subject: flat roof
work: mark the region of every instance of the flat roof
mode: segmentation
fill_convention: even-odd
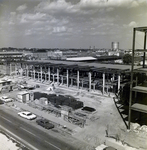
[[[137,31],[146,32],[147,31],[147,27],[135,27],[135,28]]]
[[[147,93],[147,87],[140,86],[136,86],[131,89],[134,91],[135,91],[143,93]]]
[[[94,60],[98,60],[96,58],[92,57],[71,57],[73,58],[68,58],[65,60],[70,61],[83,61]]]
[[[107,64],[95,62],[81,62],[83,61],[79,62],[73,61],[55,60],[34,60],[36,61],[28,60],[30,61],[25,61],[26,64],[43,65],[50,66],[61,67],[59,66],[64,67],[65,65],[65,68],[70,69],[70,68],[75,69],[82,69],[86,70],[83,68],[88,68],[89,70],[101,72],[103,71],[103,72],[107,71],[105,72],[115,72],[119,73],[117,72],[130,71],[131,69],[131,65],[127,65],[111,64]],[[140,67],[138,66],[134,66],[135,69]]]
[[[140,103],[136,103],[132,105],[131,108],[133,110],[145,113],[147,113],[147,105],[139,104]]]
[[[13,82],[11,80],[0,80],[0,83],[4,83]]]
[[[18,52],[0,52],[0,55],[22,55],[24,53]]]
[[[17,95],[21,95],[30,94],[30,93],[26,91],[22,91],[17,94]]]

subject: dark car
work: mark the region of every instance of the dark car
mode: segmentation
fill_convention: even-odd
[[[52,123],[51,124],[49,120],[45,119],[40,119],[36,120],[36,123],[41,126],[47,129],[51,129],[55,127],[54,126]]]
[[[107,147],[102,150],[118,150],[110,146]]]
[[[0,99],[0,105],[5,103]]]

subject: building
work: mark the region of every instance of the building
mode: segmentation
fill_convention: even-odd
[[[8,92],[12,90],[12,81],[10,80],[0,80],[0,92]]]
[[[69,50],[55,50],[53,51],[48,51],[48,57],[51,59],[64,60],[67,58],[75,57],[79,56],[78,55],[77,51]]]
[[[5,62],[9,62],[14,61],[12,62],[16,61],[15,62],[22,60],[23,60],[23,53],[17,52],[0,52],[0,61],[1,63]]]
[[[36,59],[41,60],[48,59],[48,54],[47,50],[43,49],[38,49],[40,50],[35,50],[33,53],[33,57]]]
[[[0,65],[1,69],[0,71],[4,74],[10,74],[10,70],[14,70],[14,66],[16,66],[13,64],[19,63],[24,61],[23,53],[19,52],[15,52],[11,51],[13,52],[0,52]]]
[[[78,55],[76,51],[68,50],[62,52],[64,57],[66,58],[77,57]]]
[[[138,84],[138,80],[136,76],[136,73],[147,74],[147,67],[146,69],[147,64],[145,63],[146,61],[146,57],[145,53],[147,52],[146,45],[147,27],[137,27],[133,29],[133,40],[132,53],[132,57],[131,74],[130,92],[129,106],[129,110],[128,125],[129,130],[130,128],[131,122],[135,122],[138,120],[141,125],[145,123],[141,122],[144,120],[146,124],[147,118],[147,99],[146,101],[147,95],[147,87],[145,79],[142,83]],[[135,45],[137,41],[135,40],[138,34],[135,34],[138,32],[142,32],[144,35],[144,47],[140,49],[136,49]],[[135,53],[139,53],[137,52],[141,52],[143,56],[143,61],[142,66],[136,69],[134,65],[134,61]],[[134,80],[136,81],[134,85]]]
[[[119,42],[112,42],[112,47],[111,45],[112,49],[112,50],[117,51],[115,50],[119,50]]]
[[[125,79],[126,75],[126,74],[130,74],[130,66],[126,65],[106,64],[104,64],[93,61],[87,62],[89,61],[75,61],[55,60],[38,60],[34,61],[27,61],[22,64],[24,65],[21,65],[23,72],[20,76],[26,76],[38,81],[43,82],[48,82],[49,84],[53,83],[54,84],[61,85],[65,84],[68,87],[76,86],[78,88],[76,89],[81,89],[86,88],[89,92],[93,90],[99,90],[104,94],[109,94],[109,92],[113,92],[115,93],[119,91],[120,87],[124,85],[124,81],[126,82],[130,82],[130,80]]]

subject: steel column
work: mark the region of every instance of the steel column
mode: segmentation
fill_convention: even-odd
[[[133,32],[133,39],[132,52],[132,59],[131,72],[131,77],[130,90],[129,104],[129,108],[128,121],[128,129],[130,129],[131,116],[131,112],[132,98],[132,94],[133,80],[133,76],[134,62],[134,57],[135,43],[136,30],[134,27]]]
[[[42,81],[42,65],[40,69],[41,77],[41,83]]]
[[[144,51],[146,48],[146,33],[145,31],[144,38]],[[146,52],[144,52],[143,59],[143,69],[145,66],[145,60]]]
[[[105,88],[105,73],[103,73],[103,87],[102,94],[104,94]]]
[[[48,69],[48,79],[50,85],[50,66]]]
[[[77,87],[79,90],[79,70],[77,70]]]
[[[118,93],[120,89],[120,73],[118,76]]]
[[[69,72],[67,68],[67,87],[69,87]]]
[[[59,69],[57,67],[57,83],[59,86]]]
[[[89,72],[89,93],[91,90],[91,72]]]

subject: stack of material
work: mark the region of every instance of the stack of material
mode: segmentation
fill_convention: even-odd
[[[63,105],[68,106],[74,109],[78,109],[83,107],[83,102],[79,101],[77,101],[74,97],[61,95],[51,94],[47,95],[49,94],[36,92],[34,94],[34,100],[36,99],[45,98],[44,102],[45,101],[48,100],[48,103],[45,102],[45,104],[48,104],[49,102],[53,104],[55,106],[59,106],[59,105],[63,106],[65,106]],[[42,104],[44,103],[41,99]]]

